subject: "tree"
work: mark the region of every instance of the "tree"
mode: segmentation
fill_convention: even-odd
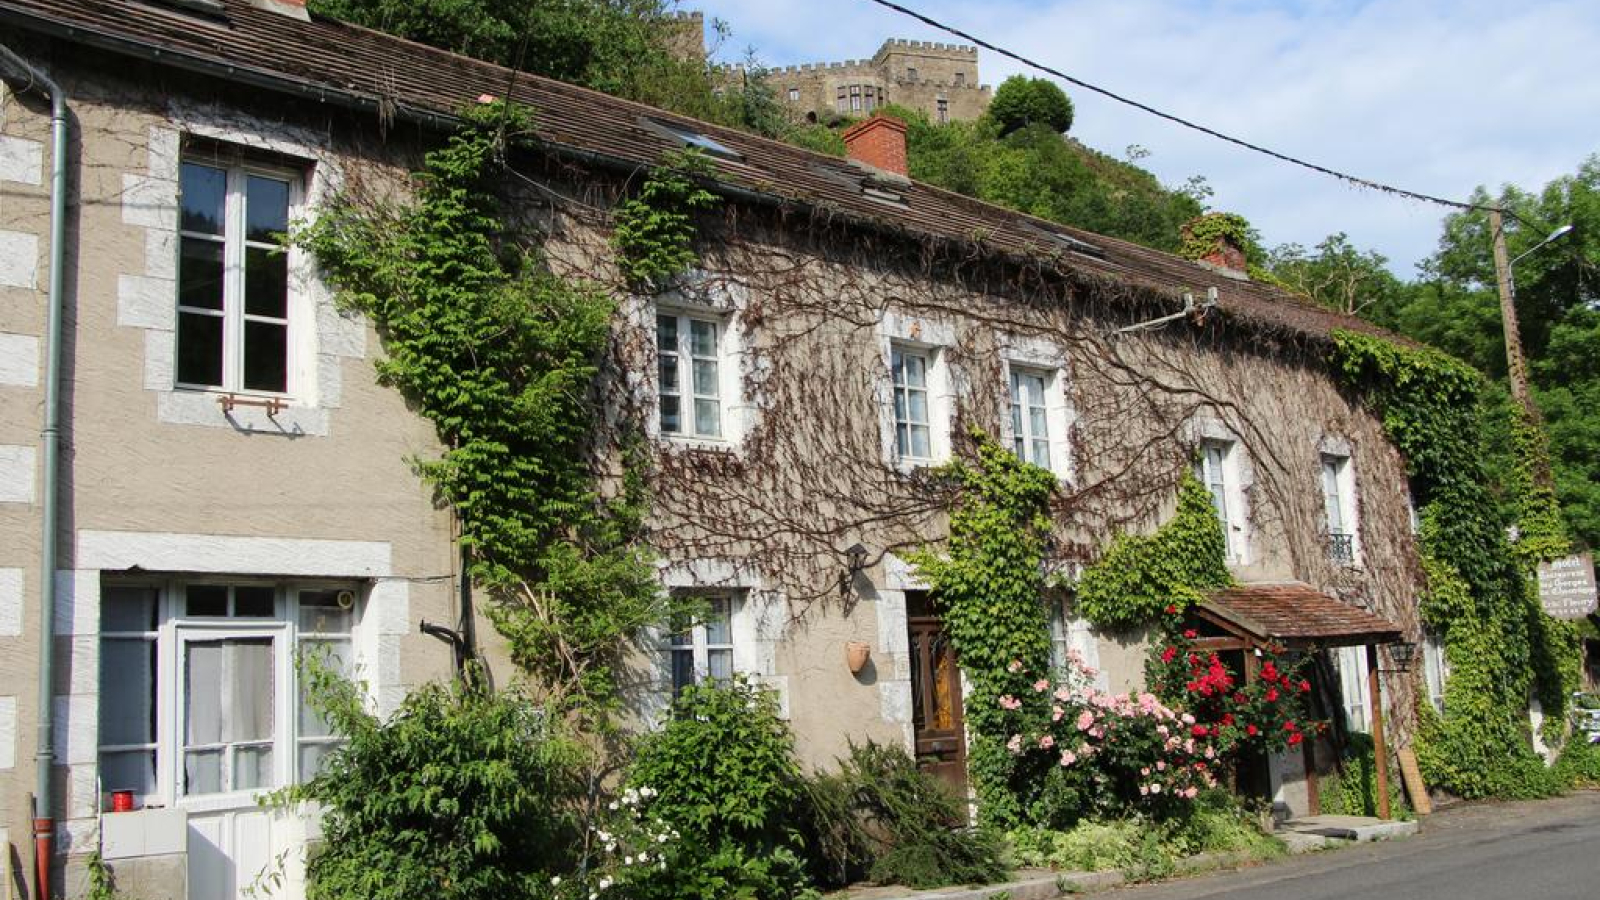
[[[1063,90],[1052,81],[1016,75],[1005,80],[995,92],[987,114],[999,127],[1002,136],[1030,125],[1045,125],[1058,135],[1069,131],[1074,119],[1074,106]]]
[[[1600,162],[1600,155],[1585,160],[1574,174],[1559,177],[1536,192],[1505,185],[1497,197],[1481,186],[1470,198],[1477,206],[1498,205],[1505,209],[1508,253],[1515,258],[1543,240],[1558,225],[1573,224],[1573,231],[1555,243],[1523,258],[1515,267],[1516,305],[1536,403],[1546,420],[1556,488],[1570,534],[1587,547],[1600,546],[1600,453],[1600,360],[1595,349],[1600,343]],[[1420,266],[1422,279],[1407,290],[1395,306],[1392,320],[1374,319],[1453,354],[1500,380],[1506,376],[1504,336],[1500,319],[1487,214],[1475,209],[1446,217],[1437,252]]]
[[[1328,236],[1311,251],[1298,244],[1281,244],[1269,253],[1267,263],[1268,270],[1289,288],[1308,297],[1321,305],[1349,315],[1360,315],[1374,321],[1391,322],[1405,285],[1387,269],[1387,257],[1372,251],[1362,252],[1352,245],[1347,234],[1340,232]]]

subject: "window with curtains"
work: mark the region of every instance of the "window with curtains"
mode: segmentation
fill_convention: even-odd
[[[235,162],[231,164],[205,159],[185,159],[181,165],[175,373],[177,387],[274,394],[290,393],[291,360],[290,287],[288,257],[280,243],[298,202],[300,176],[288,170]]]
[[[727,683],[733,677],[734,649],[732,626],[733,612],[737,598],[729,594],[715,594],[698,597],[707,604],[703,617],[677,623],[664,649],[674,697],[686,687],[709,680],[718,683]]]
[[[102,590],[99,715],[100,775],[104,791],[131,790],[149,802],[273,789],[312,777],[339,740],[306,701],[296,670],[297,655],[313,656],[340,671],[349,672],[355,610],[353,586],[217,580],[109,584]]]
[[[1014,451],[1019,458],[1038,466],[1053,470],[1047,391],[1052,375],[1044,371],[1012,366],[1009,371],[1010,391],[1010,406]]]
[[[1325,453],[1321,457],[1321,480],[1324,502],[1327,551],[1330,560],[1341,565],[1355,565],[1358,561],[1356,536],[1353,480],[1349,456]]]
[[[1208,439],[1201,443],[1196,474],[1213,498],[1213,503],[1224,532],[1227,558],[1231,562],[1243,562],[1245,554],[1243,535],[1242,499],[1237,481],[1236,464],[1237,447],[1234,441]]]
[[[1347,728],[1352,731],[1370,733],[1371,726],[1368,678],[1368,665],[1365,646],[1339,647],[1334,658],[1339,675],[1341,700]]]

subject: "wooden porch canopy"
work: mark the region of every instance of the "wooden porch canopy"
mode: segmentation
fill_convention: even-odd
[[[1330,596],[1302,582],[1244,584],[1218,590],[1193,609],[1193,615],[1210,627],[1196,644],[1213,649],[1243,648],[1271,644],[1291,649],[1388,644],[1403,639],[1400,626]]]

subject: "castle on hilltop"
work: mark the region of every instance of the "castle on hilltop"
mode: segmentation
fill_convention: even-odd
[[[979,81],[976,47],[901,39],[887,39],[870,59],[823,62],[777,68],[767,71],[766,82],[789,107],[813,121],[825,121],[834,115],[863,116],[888,103],[922,110],[935,123],[976,119],[984,113],[991,99],[992,89]]]
[[[982,115],[991,100],[992,88],[979,82],[976,47],[901,39],[887,39],[871,58],[787,66],[764,70],[763,80],[799,118],[825,122],[837,116],[861,117],[888,103],[921,110],[934,122],[973,120]],[[703,15],[699,12],[675,12],[666,19],[667,41],[674,52],[686,58],[706,58]],[[743,64],[724,70],[731,80],[748,77]]]

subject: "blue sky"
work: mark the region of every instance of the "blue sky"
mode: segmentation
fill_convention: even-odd
[[[1372,0],[965,0],[901,0],[926,14],[1096,84],[1245,139],[1331,167],[1425,193],[1463,198],[1478,184],[1539,187],[1600,151],[1600,3],[1595,0]],[[1184,130],[1067,85],[1078,109],[1074,137],[1116,156],[1135,143],[1151,153],[1141,164],[1175,187],[1194,174],[1205,175],[1215,190],[1212,205],[1247,215],[1270,245],[1293,241],[1310,246],[1334,231],[1346,231],[1357,245],[1385,254],[1403,277],[1437,245],[1440,208],[1357,189]],[[683,0],[682,6],[727,21],[734,33],[719,55],[732,61],[751,46],[768,65],[868,57],[887,36],[950,41],[950,37],[863,0]],[[1025,70],[1018,63],[981,52],[980,73],[988,84]]]

